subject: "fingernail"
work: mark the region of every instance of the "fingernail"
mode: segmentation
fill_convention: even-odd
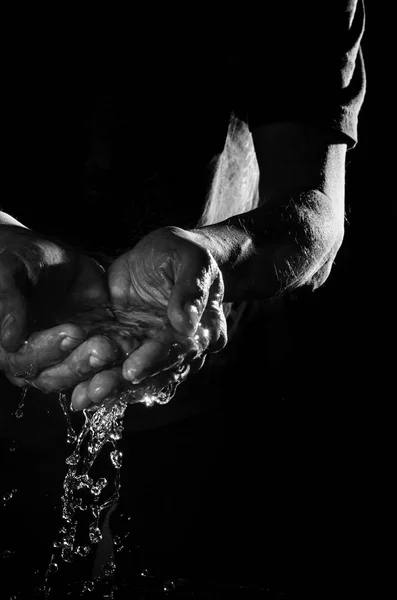
[[[135,383],[139,383],[140,379],[136,377],[136,374],[135,369],[131,368],[133,369],[128,369],[125,374],[125,378],[132,383],[137,384]]]
[[[70,350],[75,348],[82,343],[82,340],[74,338],[68,337],[66,337],[61,341],[60,346],[62,350]]]
[[[139,368],[137,371],[137,367],[130,367],[127,369],[124,368],[123,373],[123,378],[127,380],[134,384],[137,384],[141,382],[143,378],[142,376],[142,372],[139,371]]]
[[[106,363],[107,362],[94,355],[91,355],[89,359],[90,366],[94,368],[102,367],[105,366]]]

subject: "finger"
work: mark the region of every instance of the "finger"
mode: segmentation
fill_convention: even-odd
[[[224,348],[227,342],[227,323],[222,304],[223,296],[223,282],[220,276],[215,279],[215,280],[211,288],[208,301],[200,323],[209,331],[210,341],[208,348],[209,352],[214,353],[218,352]]]
[[[127,256],[124,254],[115,260],[109,269],[108,274],[108,284],[111,296],[112,304],[114,308],[119,310],[128,309],[132,300],[131,295],[131,276]]]
[[[17,284],[16,278],[21,279],[23,285],[23,274],[21,266],[17,263],[16,259],[6,254],[0,257],[0,345],[8,352],[13,352],[23,343],[26,334],[27,322],[26,302],[22,292],[19,288]]]
[[[126,359],[123,365],[122,373],[125,380],[135,383],[138,383],[145,378],[153,376],[162,371],[167,370],[181,364],[186,355],[183,345],[174,338],[170,338],[167,342],[157,339],[148,339]]]
[[[129,404],[139,403],[141,402],[149,406],[155,403],[163,389],[171,385],[185,381],[190,371],[190,365],[186,365],[183,370],[179,372],[173,371],[165,371],[153,377],[147,378],[139,384],[126,387],[125,380],[122,379],[121,372],[118,368],[103,372],[95,376],[90,382],[86,381],[79,384],[75,389],[72,395],[72,405],[75,410],[82,410],[90,407],[94,404],[100,404],[108,398],[116,395],[121,391],[130,393],[128,400]],[[100,394],[96,395],[95,400],[93,399],[91,387],[97,387],[101,388]],[[104,379],[95,381],[98,376],[107,375]]]
[[[110,370],[104,370],[97,374],[91,379],[87,390],[90,401],[95,404],[98,404],[102,402],[106,399],[116,395],[123,385],[125,383],[122,376],[122,371],[121,367],[115,367]]]
[[[86,334],[83,329],[76,325],[72,324],[64,324],[50,329],[32,334],[17,352],[8,355],[8,366],[12,374],[17,376],[32,377],[41,371],[61,361],[74,349],[86,339]]]
[[[76,386],[79,382],[87,380],[94,374],[115,363],[119,356],[119,350],[117,346],[113,341],[106,337],[97,335],[90,338],[79,346],[62,362],[45,370],[36,378],[35,384],[49,391],[57,391]]]
[[[136,385],[132,385],[129,389],[131,393],[129,400],[130,403],[134,403],[141,402],[145,404],[150,405],[158,401],[162,391],[169,386],[172,385],[181,383],[185,381],[190,371],[190,365],[186,365],[182,372],[173,371],[175,370],[164,371],[153,377],[148,378]]]
[[[71,403],[73,410],[80,411],[90,407],[92,403],[89,396],[88,391],[90,381],[84,381],[77,385],[72,394]]]
[[[180,333],[186,336],[190,336],[194,335],[203,312],[207,303],[209,292],[215,276],[217,269],[214,259],[211,259],[210,255],[198,253],[194,257],[190,256],[186,257],[185,263],[178,275],[170,297],[168,308],[168,317],[173,327]]]
[[[227,327],[226,320],[222,311],[222,309],[215,306],[208,306],[202,318],[201,323],[210,333],[210,342],[206,350],[211,353],[216,353],[222,350],[226,346],[227,340]]]

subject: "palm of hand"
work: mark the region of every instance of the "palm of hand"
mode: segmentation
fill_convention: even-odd
[[[101,267],[89,257],[74,257],[57,265],[49,264],[36,282],[29,299],[34,330],[22,348],[7,358],[9,369],[8,378],[18,385],[26,385],[26,374],[30,384],[46,391],[55,391],[75,387],[72,398],[75,408],[84,408],[93,403],[99,403],[127,384],[140,385],[148,376],[160,388],[175,380],[175,370],[182,370],[185,377],[190,369],[197,370],[202,366],[205,356],[200,356],[203,349],[214,351],[223,347],[226,341],[224,317],[222,311],[222,283],[219,271],[203,250],[194,243],[187,232],[173,228],[165,228],[147,236],[132,250],[115,261],[109,271],[110,299]],[[193,339],[200,316],[202,320],[200,349]],[[202,308],[188,314],[183,303],[187,299],[195,307]],[[30,368],[34,362],[34,372],[26,373],[27,364]],[[140,327],[143,335],[133,337]],[[46,325],[53,327],[44,331],[39,328]],[[213,340],[219,347],[214,349]],[[109,299],[113,310],[109,310]]]
[[[46,391],[54,391],[74,386],[86,376],[97,371],[90,366],[91,358],[98,359],[102,366],[117,355],[118,349],[116,342],[102,336],[95,336],[85,341],[95,323],[107,317],[108,294],[102,268],[90,257],[78,254],[55,243],[34,239],[31,232],[18,231],[9,244],[10,249],[1,256],[2,271],[0,312],[3,322],[0,352],[0,366],[10,380],[18,386],[32,385]],[[13,320],[8,319],[8,329],[6,319],[9,314]]]
[[[90,381],[83,382],[73,391],[72,402],[76,409],[86,408],[93,403],[97,404],[126,386],[145,386],[152,383],[158,390],[174,382],[178,371],[182,379],[186,377],[190,370],[195,371],[201,368],[205,359],[204,353],[212,342],[205,322],[199,326],[199,310],[193,311],[193,320],[181,302],[186,296],[185,284],[190,284],[199,295],[194,297],[201,305],[204,320],[208,317],[209,325],[215,320],[221,324],[215,327],[215,340],[222,348],[226,340],[218,332],[226,328],[221,305],[221,294],[217,295],[220,283],[219,270],[215,269],[204,250],[194,243],[187,232],[172,227],[154,231],[144,238],[130,251],[122,255],[111,266],[108,274],[110,301],[121,326],[125,324],[127,332],[131,327],[142,331],[138,346],[125,356],[124,362],[98,374]],[[196,330],[198,326],[200,335],[196,338]]]

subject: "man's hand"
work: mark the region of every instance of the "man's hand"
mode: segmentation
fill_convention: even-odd
[[[93,323],[104,318],[105,306],[108,302],[107,286],[103,274],[103,268],[94,260],[22,227],[5,225],[0,227],[0,368],[13,383],[21,387],[31,385],[46,391],[56,391],[73,387],[117,360],[120,350],[118,344],[107,336],[95,335],[86,339]]]
[[[166,227],[157,230],[143,238],[133,249],[119,257],[111,266],[109,272],[109,290],[111,303],[115,311],[135,311],[159,315],[169,325],[166,329],[148,337],[124,362],[122,366],[103,371],[91,380],[78,385],[73,394],[72,401],[75,409],[84,409],[92,403],[99,403],[125,383],[138,384],[150,377],[156,377],[163,386],[171,381],[176,369],[187,367],[193,372],[201,368],[205,359],[205,355],[198,356],[188,340],[195,336],[200,323],[208,337],[205,343],[206,352],[217,352],[225,346],[227,339],[227,328],[222,306],[224,289],[222,275],[215,260],[202,244],[197,234],[175,227]]]

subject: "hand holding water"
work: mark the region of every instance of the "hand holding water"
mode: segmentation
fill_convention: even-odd
[[[120,346],[106,335],[87,336],[94,322],[103,319],[106,312],[103,306],[108,304],[107,286],[103,268],[93,259],[21,226],[0,225],[0,369],[12,383],[20,387],[33,386],[48,392],[70,388],[104,368],[108,364],[113,364],[120,354]],[[76,313],[80,315],[79,320],[75,318]]]
[[[222,275],[213,257],[199,242],[193,233],[174,227],[167,227],[156,230],[141,240],[133,249],[119,257],[110,267],[108,277],[110,300],[116,315],[141,315],[142,321],[149,323],[154,317],[154,326],[136,348],[126,358],[123,363],[107,369],[78,385],[73,392],[72,403],[75,409],[80,410],[101,402],[110,396],[115,395],[127,385],[145,388],[151,381],[155,387],[160,388],[172,383],[178,371],[183,380],[189,372],[195,372],[203,366],[207,352],[217,352],[225,346],[227,338],[227,328],[222,306],[223,294],[223,282]],[[125,325],[128,329],[128,318]]]
[[[223,283],[221,274],[214,259],[194,238],[191,233],[177,228],[162,228],[145,237],[134,248],[117,259],[110,268],[107,286],[103,268],[94,260],[56,241],[50,240],[21,226],[2,226],[0,233],[0,368],[12,383],[20,387],[33,386],[47,392],[76,388],[73,394],[74,408],[81,409],[96,404],[128,385],[138,389],[147,385],[145,379],[159,389],[173,382],[176,375],[180,381],[203,365],[205,358],[203,351],[216,352],[226,344],[226,324],[222,309]],[[129,315],[141,315],[143,328],[148,333],[138,340],[129,334]],[[200,345],[193,339],[200,332]],[[124,317],[115,322],[114,315]],[[109,310],[110,305],[114,310],[113,316]]]

